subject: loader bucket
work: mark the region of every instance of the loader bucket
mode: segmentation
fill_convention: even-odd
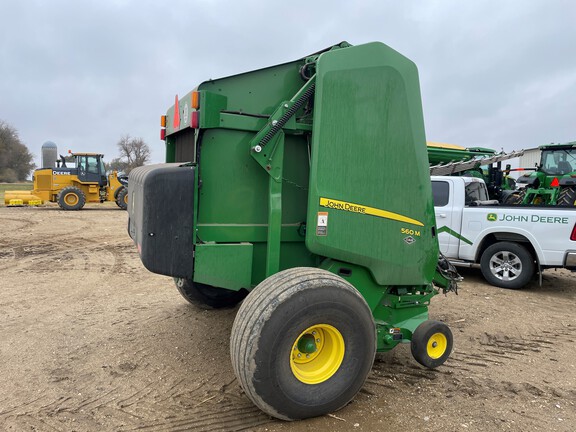
[[[6,191],[5,194],[4,201],[6,206],[36,205],[40,205],[43,203],[42,199],[33,193],[35,191]]]

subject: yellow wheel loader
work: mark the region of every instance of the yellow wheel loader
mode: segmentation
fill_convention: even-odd
[[[74,159],[75,167],[67,167],[65,158],[61,156],[57,168],[44,168],[36,170],[33,175],[34,189],[30,191],[5,191],[5,202],[6,206],[23,205],[36,205],[46,201],[55,202],[64,210],[81,210],[87,202],[94,202],[115,201],[120,208],[126,210],[128,200],[127,189],[128,181],[127,176],[118,176],[116,170],[107,176],[103,161],[103,155],[95,153],[74,153],[70,156]]]

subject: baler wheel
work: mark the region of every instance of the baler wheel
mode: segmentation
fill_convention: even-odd
[[[118,193],[117,197],[116,198],[116,203],[122,210],[126,210],[128,205],[128,190],[126,187],[122,187]]]
[[[246,290],[235,291],[216,287],[200,283],[193,282],[192,280],[184,278],[174,278],[176,286],[181,295],[190,303],[202,309],[216,309],[233,307],[245,298],[247,294]]]
[[[60,207],[64,210],[78,210],[82,209],[85,204],[86,200],[85,196],[81,189],[73,186],[69,186],[64,188],[59,192],[57,197],[57,201]]]
[[[448,358],[452,350],[453,342],[453,336],[451,331],[447,325],[439,321],[427,320],[418,326],[413,334],[411,342],[411,351],[415,360],[422,365],[429,368],[435,368],[443,364]]]
[[[345,406],[361,388],[372,366],[376,350],[376,332],[372,314],[365,300],[355,288],[342,278],[324,270],[313,268],[293,268],[272,275],[253,289],[239,309],[232,329],[231,342],[231,357],[234,370],[239,382],[246,394],[258,407],[271,416],[286,420],[294,420],[318,416],[335,411]]]

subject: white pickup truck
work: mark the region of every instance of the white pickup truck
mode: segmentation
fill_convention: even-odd
[[[576,271],[576,207],[500,206],[497,201],[489,201],[485,183],[480,179],[468,177],[432,176],[432,181],[438,237],[441,251],[453,264],[472,267],[479,267],[485,279],[491,284],[499,287],[517,289],[526,285],[537,271],[541,275],[542,270],[548,268],[565,268]]]

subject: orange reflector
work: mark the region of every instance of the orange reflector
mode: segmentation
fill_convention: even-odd
[[[178,129],[180,125],[180,119],[179,104],[178,95],[175,96],[174,114],[173,123],[173,127],[174,129]]]
[[[191,117],[191,127],[195,129],[198,129],[199,127],[199,111],[193,111]]]
[[[162,128],[160,132],[160,138],[161,140],[165,140],[166,138],[166,129]]]
[[[559,181],[557,177],[555,177],[551,183],[550,187],[559,187]]]
[[[161,127],[166,127],[166,117],[167,116],[163,115],[161,117],[161,123],[160,121]]]
[[[198,109],[199,107],[199,92],[195,91],[193,91],[191,97],[191,104],[193,109]]]

